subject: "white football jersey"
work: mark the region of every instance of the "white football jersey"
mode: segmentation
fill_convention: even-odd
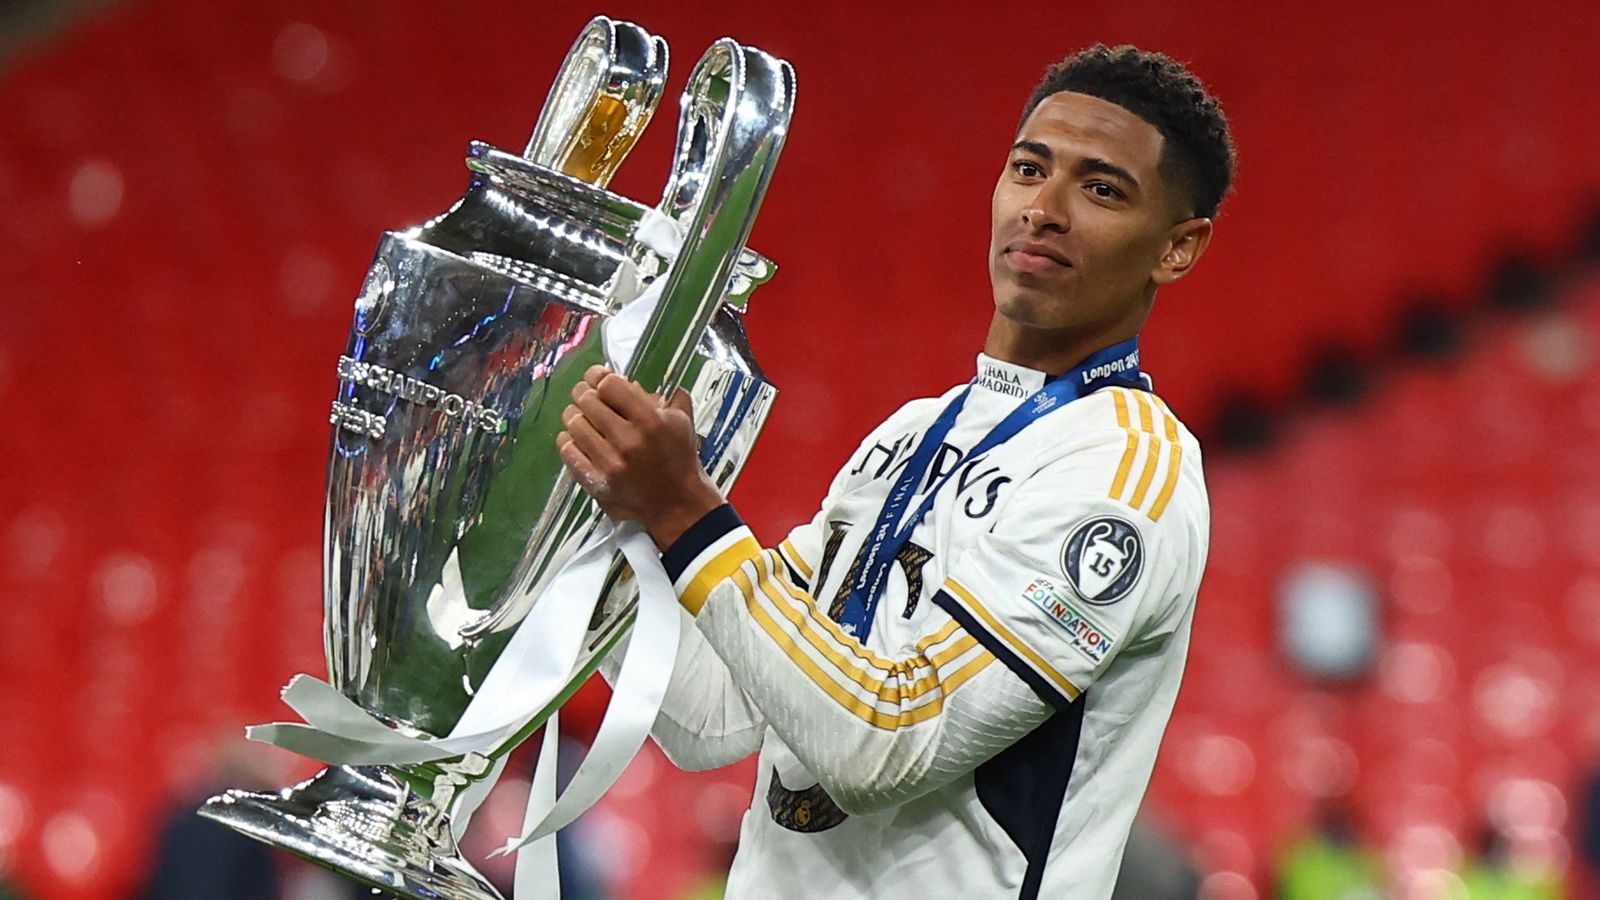
[[[835,479],[819,513],[774,550],[762,550],[728,506],[706,517],[662,557],[712,654],[700,654],[694,677],[675,675],[662,721],[680,744],[722,717],[761,739],[759,777],[728,883],[729,900],[835,897],[1039,897],[1089,900],[1110,897],[1127,835],[1147,785],[1184,668],[1194,603],[1207,553],[1209,517],[1198,443],[1157,396],[1129,387],[1105,387],[1041,416],[1014,438],[973,460],[967,451],[1047,379],[1043,373],[980,356],[977,381],[918,490],[955,471],[896,558],[864,644],[840,624],[855,561],[895,479],[933,421],[960,389],[907,404],[868,436]]]

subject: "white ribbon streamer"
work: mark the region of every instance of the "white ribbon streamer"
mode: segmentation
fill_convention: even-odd
[[[514,869],[513,897],[519,900],[535,897],[544,897],[554,900],[560,899],[559,863],[556,840],[553,834],[519,850]],[[538,827],[539,822],[556,803],[556,781],[559,738],[559,711],[547,721],[536,767],[531,782],[528,804],[524,813],[523,833]],[[506,851],[500,850],[490,855],[497,855]]]
[[[657,556],[654,545],[635,522],[619,527],[618,543],[636,573],[640,589],[637,617],[633,627],[638,637],[630,643],[614,685],[612,699],[590,749],[560,797],[541,810],[539,800],[531,797],[523,833],[495,852],[499,855],[521,849],[565,827],[596,802],[615,782],[642,745],[659,712],[675,661],[681,623],[675,593]]]
[[[304,674],[296,675],[282,693],[285,701],[306,723],[275,723],[247,728],[247,736],[335,765],[410,764],[434,761],[474,752],[489,754],[511,737],[561,692],[572,676],[595,600],[600,593],[612,556],[611,528],[604,524],[554,579],[544,598],[536,604],[506,646],[449,736],[441,739],[414,738],[390,728],[322,680]]]

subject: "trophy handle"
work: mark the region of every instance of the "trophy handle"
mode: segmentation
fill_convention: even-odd
[[[741,255],[785,141],[795,98],[795,75],[791,64],[723,37],[708,49],[690,76],[684,95],[673,171],[658,208],[682,227],[686,239],[667,273],[661,300],[645,329],[626,375],[650,391],[667,392],[679,386],[693,352],[722,298]]]
[[[587,24],[570,49],[548,95],[524,155],[527,160],[604,188],[609,182],[649,122],[663,93],[669,57],[667,42],[632,23],[597,16]]]
[[[666,273],[662,297],[642,335],[626,374],[649,391],[670,392],[681,382],[694,351],[719,304],[747,240],[787,134],[795,96],[795,70],[786,62],[727,38],[714,42],[697,64],[682,95],[677,148],[672,173],[658,209],[681,226],[686,238]],[[599,522],[598,508],[567,473],[563,473],[538,527],[526,545],[536,550],[523,559],[493,606],[458,631],[469,642],[519,625],[565,562]]]

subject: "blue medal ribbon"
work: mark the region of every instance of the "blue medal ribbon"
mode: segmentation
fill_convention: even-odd
[[[891,489],[853,568],[859,573],[851,585],[840,622],[844,631],[865,642],[887,577],[896,556],[931,507],[939,491],[963,468],[1050,412],[1105,386],[1120,385],[1142,389],[1146,387],[1139,370],[1137,337],[1097,351],[1072,370],[1055,377],[1020,404],[971,448],[964,458],[927,491],[908,516],[906,512],[919,484],[923,481],[934,458],[958,418],[972,387],[971,382],[951,401],[930,426]]]

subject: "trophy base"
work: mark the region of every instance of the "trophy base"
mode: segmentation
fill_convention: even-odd
[[[421,900],[505,900],[500,893],[460,855],[446,816],[381,767],[331,766],[308,781],[274,794],[231,790],[204,803],[199,815],[391,894]]]

